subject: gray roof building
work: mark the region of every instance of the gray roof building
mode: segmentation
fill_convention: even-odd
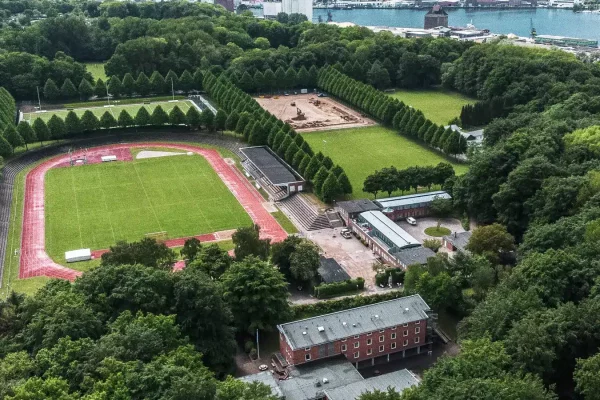
[[[346,310],[279,325],[276,327],[284,336],[292,350],[310,347],[343,339],[352,336],[375,331],[413,322],[424,320],[428,318],[427,313],[430,309],[426,302],[418,294]]]
[[[424,247],[416,247],[412,248],[402,249],[393,253],[393,254],[398,260],[401,263],[405,266],[416,264],[425,265],[430,257],[435,257],[435,252],[428,248]]]
[[[251,147],[241,148],[240,150],[245,157],[275,186],[294,182],[303,181],[301,177],[295,175],[289,166],[278,157],[266,146],[257,146],[255,147]]]
[[[426,207],[436,198],[451,199],[451,197],[446,191],[432,191],[434,192],[420,193],[410,195],[385,198],[376,200],[375,203],[384,209],[389,208],[393,210],[402,209]]]
[[[318,272],[324,282],[327,283],[342,282],[351,279],[351,278],[348,274],[340,265],[335,259],[331,258],[326,258],[322,256],[320,258],[320,265],[318,268]]]
[[[408,388],[419,384],[419,379],[406,369],[401,370],[381,375],[355,382],[347,385],[331,389],[327,388],[325,393],[328,400],[354,400],[367,391],[372,392],[376,390],[384,392],[390,387],[395,389],[399,393]]]
[[[242,381],[248,383],[257,382],[262,383],[270,387],[273,395],[280,399],[285,399],[284,395],[278,384],[278,380],[274,378],[272,373],[269,371],[265,371],[256,374],[245,376],[238,379]]]
[[[380,211],[367,211],[359,215],[359,220],[362,225],[367,224],[370,229],[369,235],[378,239],[388,246],[392,249],[400,249],[419,246],[422,244],[395,223]]]
[[[381,208],[369,199],[360,199],[358,200],[353,200],[337,202],[336,206],[345,211],[346,213],[351,214],[362,213],[362,212],[378,210]]]
[[[472,231],[467,231],[459,233],[455,232],[449,235],[443,237],[444,241],[451,244],[456,250],[465,251],[465,248],[469,241],[472,235]]]

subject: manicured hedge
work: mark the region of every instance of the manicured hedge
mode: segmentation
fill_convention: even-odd
[[[16,114],[16,107],[14,98],[10,94],[7,90],[0,86],[0,133],[2,133],[6,127],[6,126],[11,124],[14,125]]]
[[[346,281],[327,284],[322,284],[314,288],[314,293],[317,298],[329,298],[342,295],[364,289],[364,279],[360,277],[359,278],[347,280]]]
[[[397,268],[387,268],[384,272],[376,274],[375,281],[377,286],[382,285],[380,284],[386,285],[388,284],[390,275],[392,276],[392,283],[395,284],[404,282],[405,272],[404,270]]]

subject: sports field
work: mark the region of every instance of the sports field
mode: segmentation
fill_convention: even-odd
[[[435,165],[441,162],[449,162],[448,160],[423,146],[404,137],[385,127],[378,126],[363,128],[306,133],[302,137],[307,141],[315,152],[321,151],[336,163],[343,167],[350,180],[353,187],[352,198],[373,198],[372,194],[364,193],[362,189],[365,178],[376,170],[386,167],[394,166],[399,169],[415,166]],[[468,166],[460,164],[453,164],[457,175],[466,172]]]
[[[65,251],[82,248],[105,249],[119,240],[135,241],[143,238],[145,234],[166,231],[169,238],[177,238],[230,229],[251,224],[251,219],[240,204],[203,157],[199,155],[187,156],[175,156],[72,167],[50,169],[46,174],[45,187],[46,250],[54,260],[62,260]]]
[[[441,90],[400,90],[390,95],[402,101],[406,104],[422,111],[426,117],[436,124],[445,125],[454,118],[460,116],[461,110],[464,105],[472,103],[476,101],[459,93]]]
[[[106,82],[108,78],[106,75],[104,67],[104,63],[85,63],[86,70],[91,73],[94,80],[101,79],[105,82]]]
[[[115,104],[108,107],[100,106],[84,108],[74,108],[73,110],[80,118],[86,110],[90,110],[99,118],[107,111],[112,112],[116,120],[121,112],[124,108],[133,118],[142,106],[146,108],[150,114],[159,104],[167,113],[177,105],[184,113],[192,106],[190,100],[180,100],[174,102],[164,101],[156,102],[152,102],[148,104],[131,104],[121,105]],[[70,110],[64,109],[59,109],[57,110],[49,110],[45,112],[41,112],[25,113],[23,118],[27,121],[34,121],[37,117],[41,118],[45,121],[47,121],[54,115],[56,115],[64,120]]]

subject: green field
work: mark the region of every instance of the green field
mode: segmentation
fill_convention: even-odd
[[[101,79],[106,83],[107,79],[107,77],[104,68],[104,63],[86,63],[84,64],[86,67],[87,71],[91,73],[94,80]]]
[[[236,228],[252,222],[246,212],[203,157],[194,155],[167,157],[73,167],[51,169],[46,176],[46,248],[50,256],[58,261],[62,260],[65,251],[82,248],[101,249],[107,248],[119,240],[137,241],[149,233],[166,231],[170,239]]]
[[[453,119],[460,116],[461,110],[464,105],[472,103],[476,101],[459,93],[441,90],[400,90],[391,95],[391,96],[400,100],[406,104],[422,111],[426,117],[436,124],[443,125],[447,125]]]
[[[116,120],[118,118],[119,114],[124,108],[133,118],[143,105],[151,114],[158,104],[168,113],[176,104],[185,114],[191,106],[191,102],[187,100],[183,100],[184,101],[170,102],[166,101],[154,102],[147,104],[112,105],[111,107],[104,107],[74,108],[73,110],[80,118],[86,110],[90,110],[99,118],[107,111],[111,111]],[[27,121],[32,121],[39,117],[45,121],[48,121],[54,114],[63,119],[64,119],[70,110],[64,109],[60,109],[56,110],[49,110],[46,112],[41,112],[25,113],[23,118]]]
[[[353,186],[352,198],[373,198],[373,195],[362,192],[363,183],[366,177],[375,171],[384,167],[394,166],[399,169],[415,166],[435,165],[440,162],[449,162],[447,159],[423,146],[400,135],[389,129],[379,126],[371,127],[306,133],[302,136],[310,145],[315,152],[321,151],[336,163],[343,167]],[[466,172],[468,166],[461,164],[453,164],[457,175]]]

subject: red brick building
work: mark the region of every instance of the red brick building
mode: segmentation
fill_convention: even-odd
[[[429,215],[429,207],[432,201],[437,198],[444,199],[451,199],[451,197],[446,191],[434,191],[432,192],[420,193],[402,196],[392,197],[375,200],[374,203],[378,205],[386,216],[394,221],[396,221],[410,217],[421,217]]]
[[[343,355],[351,362],[356,364],[369,359],[373,365],[376,359],[381,358],[389,361],[392,354],[400,353],[403,357],[410,350],[414,353],[420,353],[422,346],[428,344],[427,328],[429,307],[418,294],[401,298],[311,318],[278,325],[280,337],[280,352],[290,365],[297,365],[336,356]]]

